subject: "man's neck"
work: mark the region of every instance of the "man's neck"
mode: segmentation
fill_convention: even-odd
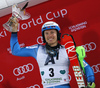
[[[59,48],[60,44],[58,42],[55,46],[51,46],[47,44],[46,45],[51,48],[54,49],[55,49]]]

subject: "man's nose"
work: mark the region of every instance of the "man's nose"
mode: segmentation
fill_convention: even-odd
[[[49,33],[49,36],[52,37],[52,35],[53,34]]]

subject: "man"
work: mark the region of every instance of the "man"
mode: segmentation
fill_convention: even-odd
[[[46,88],[70,88],[70,85],[68,77],[69,68],[69,64],[70,62],[64,46],[60,45],[58,42],[60,39],[60,28],[58,24],[52,21],[51,21],[44,23],[42,27],[42,34],[45,45],[39,45],[39,44],[32,46],[21,48],[20,47],[18,42],[17,33],[18,35],[17,31],[18,23],[15,23],[13,26],[11,37],[10,43],[12,52],[12,54],[18,56],[22,56],[26,57],[30,56],[34,57],[37,61],[39,66],[42,80],[43,87]],[[84,59],[84,64],[85,64],[84,68],[86,72],[85,72],[88,84],[90,87],[91,88],[94,84],[94,74],[91,68],[85,60]],[[87,73],[87,68],[89,72],[90,70],[90,73]]]

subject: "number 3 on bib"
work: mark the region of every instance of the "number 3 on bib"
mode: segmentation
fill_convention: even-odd
[[[50,73],[49,76],[52,77],[54,76],[54,69],[52,68],[49,69]]]

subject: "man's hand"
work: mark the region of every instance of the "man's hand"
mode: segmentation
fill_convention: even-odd
[[[12,22],[11,27],[12,27],[12,31],[10,32],[17,32],[18,30],[18,22],[19,22],[17,18],[13,17],[15,18],[9,20]]]

